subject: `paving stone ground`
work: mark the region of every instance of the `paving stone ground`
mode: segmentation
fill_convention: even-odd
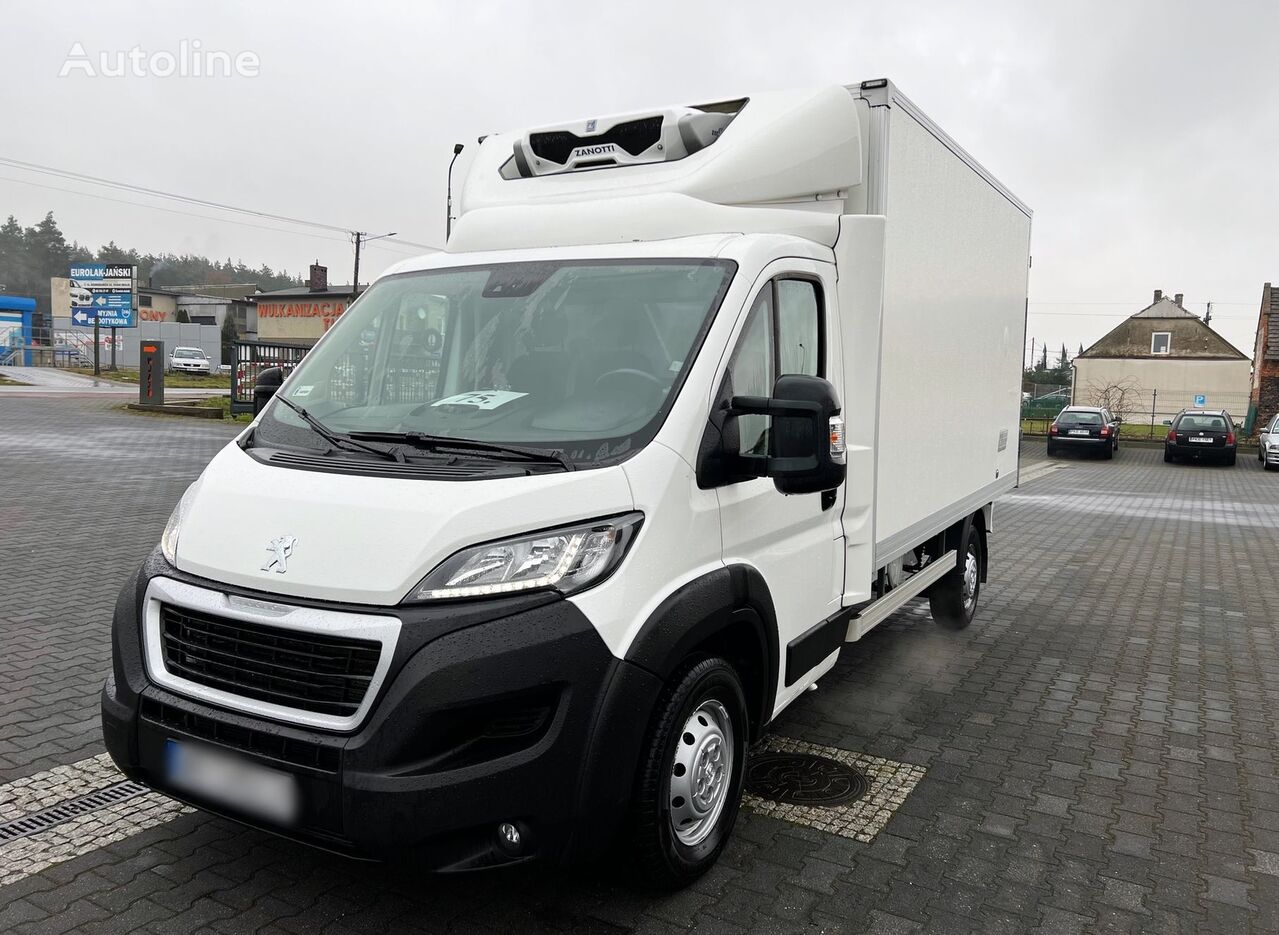
[[[1042,474],[997,506],[990,572],[975,625],[959,634],[935,627],[921,605],[911,606],[844,652],[836,669],[773,725],[776,735],[924,768],[923,777],[869,844],[747,811],[719,867],[692,888],[673,897],[636,893],[613,870],[539,871],[434,878],[411,866],[355,864],[200,814],[185,814],[0,888],[0,932],[725,932],[1279,932],[1279,622],[1264,607],[1279,586],[1279,478],[1245,457],[1233,468],[1163,464],[1158,450],[1123,448],[1113,462],[1068,459],[1068,468]],[[232,427],[123,413],[104,400],[2,398],[0,416],[0,784],[101,753],[95,696],[108,666],[108,615],[119,583],[152,546],[184,486],[233,432]],[[1027,466],[1043,459],[1040,442],[1022,448]]]

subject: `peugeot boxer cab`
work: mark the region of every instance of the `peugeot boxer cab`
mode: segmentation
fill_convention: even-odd
[[[376,281],[290,374],[263,373],[255,422],[212,460],[176,507],[157,548],[122,592],[114,616],[114,665],[101,701],[108,749],[125,774],[193,805],[347,854],[378,857],[412,849],[445,870],[623,853],[649,883],[682,886],[710,868],[734,827],[748,749],[775,716],[834,666],[839,651],[913,597],[927,596],[937,621],[959,629],[973,619],[986,567],[994,497],[1014,485],[1029,212],[885,81],[573,123],[484,139],[462,191],[462,212],[446,251],[402,263]],[[901,426],[930,371],[975,415],[970,433],[941,459],[922,459]]]

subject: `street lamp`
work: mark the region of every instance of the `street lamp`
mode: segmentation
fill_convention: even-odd
[[[447,194],[446,207],[446,245],[451,232],[452,207],[451,186],[451,176],[454,164],[457,158],[464,149],[463,144],[459,143],[454,145],[453,156],[449,164],[447,178],[446,190]]]

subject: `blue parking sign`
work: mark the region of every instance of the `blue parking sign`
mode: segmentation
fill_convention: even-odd
[[[1201,408],[1206,406],[1206,394],[1197,394],[1194,398],[1194,406]]]

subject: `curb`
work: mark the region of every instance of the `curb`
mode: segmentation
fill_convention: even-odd
[[[223,409],[210,407],[193,404],[180,404],[148,405],[137,403],[127,403],[125,408],[134,411],[169,414],[197,418],[223,420]]]

